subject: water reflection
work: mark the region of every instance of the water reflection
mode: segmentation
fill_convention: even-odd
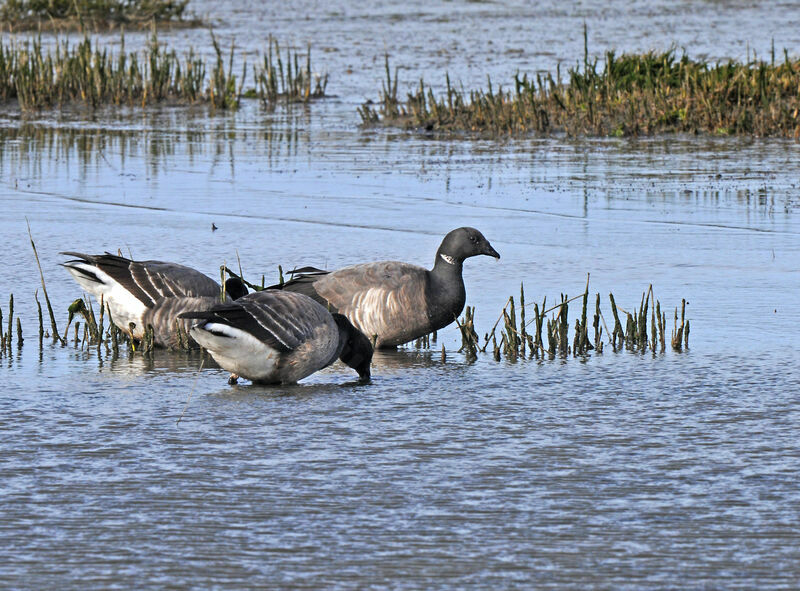
[[[441,352],[424,349],[414,349],[411,345],[406,348],[401,348],[394,350],[385,350],[379,349],[374,352],[373,359],[373,370],[376,374],[385,375],[401,374],[410,370],[424,369],[443,364]],[[454,362],[456,358],[451,354],[450,363]]]
[[[74,361],[94,365],[102,372],[121,378],[137,377],[148,374],[165,374],[172,375],[197,374],[201,366],[207,369],[220,369],[210,356],[198,350],[194,351],[174,351],[162,349],[156,349],[149,353],[145,354],[140,351],[134,351],[126,346],[120,346],[118,352],[113,351],[108,345],[94,346],[81,345],[71,342],[65,348],[69,355]]]
[[[165,375],[185,378],[195,375],[208,384],[216,380],[226,384],[228,374],[218,366],[212,357],[201,351],[176,351],[157,349],[147,354],[121,347],[117,354],[104,344],[101,348],[71,343],[64,347],[73,361],[97,367],[99,372],[108,373],[116,379]],[[375,350],[372,367],[376,382],[387,376],[401,375],[447,364],[458,366],[464,365],[464,356],[456,352],[447,352],[445,361],[434,343],[434,349],[416,349],[411,346],[394,350]],[[352,376],[352,370],[338,362],[293,386],[279,386],[281,391],[300,393],[306,390],[319,388],[332,381],[343,387],[358,387],[360,382]],[[272,391],[275,387],[252,384],[247,380],[242,379],[239,384],[227,389],[234,391]],[[20,362],[22,353],[18,350],[15,356],[9,357],[8,363]]]
[[[176,156],[186,161],[187,167],[208,166],[212,175],[218,166],[227,166],[231,176],[235,176],[236,159],[243,149],[254,154],[268,168],[283,166],[302,155],[300,151],[308,144],[308,133],[302,130],[302,117],[285,117],[276,129],[268,125],[260,128],[251,124],[237,125],[236,117],[210,119],[206,117],[192,118],[175,112],[170,118],[158,117],[147,118],[147,123],[128,126],[122,125],[55,126],[32,123],[10,126],[0,126],[0,171],[5,179],[27,184],[55,174],[61,176],[77,176],[83,182],[89,181],[103,171],[107,174],[131,178],[140,175],[157,178],[174,172]]]
[[[367,173],[377,165],[442,189],[436,203],[546,214],[557,213],[586,218],[599,208],[630,210],[630,193],[641,195],[647,208],[681,203],[719,212],[722,206],[736,205],[766,216],[787,214],[798,208],[797,182],[788,163],[797,157],[800,147],[790,142],[731,141],[727,144],[707,139],[667,139],[636,142],[637,150],[616,141],[565,142],[553,140],[532,140],[510,145],[480,140],[459,142],[427,141],[406,137],[394,140],[360,135],[358,131],[324,132],[323,121],[289,114],[264,127],[254,123],[253,113],[214,118],[173,114],[147,117],[136,125],[57,126],[32,123],[0,127],[0,173],[9,190],[111,204],[110,195],[125,196],[124,205],[168,206],[178,197],[164,181],[176,175],[187,188],[210,183],[229,183],[239,192],[255,188],[257,177],[278,181],[272,184],[280,193],[294,189],[297,175],[316,174],[326,186],[344,175],[357,191],[370,191],[381,182],[385,198],[419,202],[421,197],[403,190],[404,183],[388,183]],[[559,195],[566,191],[584,195],[580,206],[568,211]]]

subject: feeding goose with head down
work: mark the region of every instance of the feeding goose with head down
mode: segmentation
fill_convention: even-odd
[[[240,376],[259,383],[293,383],[331,364],[338,358],[357,371],[362,381],[368,381],[373,350],[369,340],[342,315],[333,313],[312,299],[301,294],[274,290],[265,290],[249,294],[233,302],[218,304],[207,310],[188,311],[181,314],[181,318],[196,320],[189,331],[192,337],[207,350],[221,367],[233,373],[232,380]]]
[[[286,283],[272,287],[306,294],[331,309],[344,315],[378,347],[392,347],[406,343],[449,325],[457,318],[465,306],[466,294],[462,274],[463,261],[471,256],[484,255],[501,258],[497,252],[480,232],[473,228],[464,227],[453,230],[446,235],[437,251],[433,268],[429,270],[416,265],[394,261],[385,261],[354,265],[330,272],[316,270],[296,275]]]
[[[83,288],[109,309],[112,321],[123,331],[138,339],[142,338],[148,325],[153,326],[155,344],[167,347],[176,346],[176,322],[180,313],[201,309],[207,309],[220,302],[221,287],[218,283],[197,270],[178,264],[153,260],[136,261],[112,254],[90,255],[74,252],[63,252],[74,258],[62,264]],[[240,280],[230,279],[226,283],[226,298],[236,298],[248,292]],[[189,329],[189,321],[182,321],[185,332]]]

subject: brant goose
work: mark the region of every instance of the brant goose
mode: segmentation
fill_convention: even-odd
[[[271,287],[305,294],[345,316],[378,347],[388,348],[403,344],[446,326],[455,320],[465,306],[466,294],[462,274],[462,264],[465,259],[477,255],[500,256],[483,235],[475,228],[463,227],[449,232],[444,238],[437,252],[432,270],[406,263],[390,261],[368,263],[351,266],[330,272],[305,268],[286,283]]]
[[[181,312],[209,308],[220,301],[222,290],[218,283],[197,270],[179,264],[157,261],[135,261],[113,254],[91,255],[74,252],[61,253],[75,258],[62,264],[82,287],[109,308],[112,321],[122,330],[137,339],[141,339],[148,324],[153,327],[155,344],[166,347],[174,347],[177,343],[176,321]],[[226,283],[226,298],[237,298],[247,293],[246,287],[238,279],[229,279]],[[190,322],[183,322],[183,328],[188,333]]]
[[[338,358],[357,371],[362,381],[369,380],[373,350],[369,340],[342,315],[330,313],[320,304],[302,294],[272,290],[265,290],[246,295],[233,302],[217,304],[209,309],[183,312],[180,317],[186,319],[196,319],[190,330],[191,336],[208,351],[221,367],[233,373],[229,382],[233,384],[240,375],[256,383],[293,383],[331,364]]]

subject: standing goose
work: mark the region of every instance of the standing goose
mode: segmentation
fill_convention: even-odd
[[[305,294],[345,316],[378,347],[388,348],[403,344],[442,328],[453,322],[462,311],[466,300],[466,294],[462,274],[462,266],[465,259],[477,255],[500,256],[483,235],[475,228],[463,227],[448,232],[437,251],[434,265],[431,270],[411,264],[393,261],[373,262],[346,267],[332,272],[307,269],[282,285],[273,287]]]
[[[246,295],[233,302],[217,304],[210,309],[184,312],[179,317],[196,320],[190,330],[191,336],[208,351],[221,367],[233,373],[231,383],[238,375],[259,383],[293,383],[331,364],[338,358],[357,371],[362,381],[370,379],[370,366],[373,350],[369,340],[342,315],[330,313],[320,304],[302,294],[272,290],[265,290]]]
[[[74,258],[62,263],[83,289],[91,294],[109,308],[111,317],[116,326],[134,338],[141,339],[148,325],[153,327],[155,344],[166,347],[174,347],[177,343],[176,322],[180,313],[192,310],[207,309],[220,302],[221,287],[218,283],[197,270],[179,264],[157,261],[135,261],[113,254],[91,255],[74,252],[62,252]],[[247,290],[239,281],[229,279],[226,283],[227,298],[241,297]],[[183,322],[183,329],[188,332],[190,322]]]

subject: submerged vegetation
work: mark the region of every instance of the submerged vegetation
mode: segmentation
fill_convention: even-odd
[[[792,59],[785,50],[781,60],[758,61],[709,64],[672,51],[618,56],[611,50],[602,62],[590,61],[586,51],[583,63],[568,70],[564,80],[559,69],[555,75],[516,76],[510,87],[494,89],[490,79],[486,90],[463,91],[453,87],[447,75],[444,94],[438,95],[423,81],[402,101],[398,97],[397,69],[392,77],[387,55],[386,76],[378,104],[366,103],[358,110],[365,125],[381,124],[416,129],[501,135],[566,133],[571,136],[632,136],[679,132],[725,135],[741,134],[800,138],[800,59]]]
[[[120,52],[115,55],[95,45],[88,36],[76,45],[63,40],[52,49],[44,49],[40,39],[8,44],[0,40],[0,102],[17,101],[21,109],[28,111],[62,107],[75,102],[92,108],[108,105],[144,106],[164,102],[189,104],[206,103],[221,109],[237,109],[242,98],[258,98],[268,108],[282,102],[304,102],[325,96],[327,77],[313,77],[311,67],[310,47],[303,60],[289,49],[285,54],[285,66],[277,40],[270,38],[266,55],[252,67],[257,87],[244,91],[243,87],[247,76],[247,62],[243,64],[239,77],[233,72],[234,46],[226,56],[212,33],[212,43],[216,57],[210,67],[191,50],[182,58],[159,43],[155,31],[145,50],[138,52],[126,52],[122,36]]]
[[[42,352],[45,339],[52,339],[53,343],[63,346],[71,344],[83,350],[93,348],[99,353],[103,351],[115,359],[123,352],[130,356],[138,352],[144,355],[152,355],[156,348],[153,327],[148,325],[142,340],[132,338],[129,333],[118,328],[111,320],[110,308],[106,305],[100,307],[99,316],[95,314],[91,300],[87,297],[73,301],[67,308],[67,321],[62,335],[60,335],[53,319],[52,331],[45,327],[42,309],[37,292],[34,296],[38,311],[38,349]],[[8,310],[7,327],[3,326],[3,310],[0,305],[0,358],[11,356],[14,350],[22,349],[25,341],[21,319],[14,313],[14,295],[10,294]],[[191,351],[200,349],[189,338],[181,324],[176,322],[176,343],[175,350]]]
[[[652,285],[643,293],[639,307],[629,312],[618,306],[613,295],[608,294],[612,315],[607,321],[601,309],[601,297],[597,292],[592,315],[588,277],[584,293],[572,298],[562,294],[559,302],[548,308],[546,296],[540,304],[534,302],[531,308],[525,301],[524,285],[520,285],[519,301],[515,303],[514,296],[509,297],[492,329],[485,334],[482,345],[474,324],[475,308],[467,307],[461,320],[457,321],[461,332],[462,342],[459,352],[464,352],[469,360],[489,350],[497,362],[503,357],[512,361],[529,358],[538,359],[573,356],[586,356],[592,351],[602,355],[605,345],[604,334],[613,351],[627,350],[642,353],[663,353],[666,349],[667,316],[654,296]],[[688,348],[690,324],[685,315],[686,299],[681,304],[680,317],[675,307],[670,345],[673,350],[678,351]],[[574,324],[574,331],[570,330],[569,303],[580,300],[580,313]],[[625,321],[624,329],[620,317],[622,313]],[[591,313],[591,328],[589,323]]]
[[[184,18],[188,0],[4,0],[0,6],[0,21],[4,26],[13,30],[42,29],[72,30],[107,29],[119,26],[146,26],[153,22],[168,23],[172,26],[199,26],[203,24],[200,20],[192,18]]]

